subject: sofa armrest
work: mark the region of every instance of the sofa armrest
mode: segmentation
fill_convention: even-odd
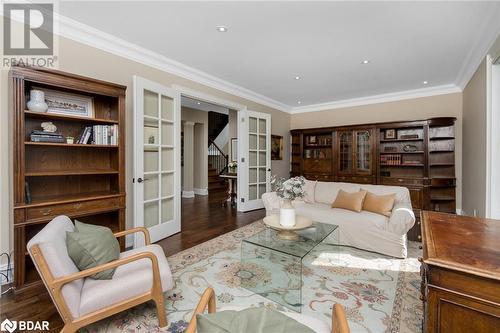
[[[407,202],[401,202],[396,204],[393,208],[392,213],[388,221],[388,231],[398,235],[403,235],[407,233],[413,226],[415,222],[415,217],[414,213],[412,209],[411,203]]]
[[[279,213],[279,211],[281,204],[281,199],[277,196],[276,192],[267,192],[262,195],[262,199],[264,206],[266,210],[266,215],[275,214]]]

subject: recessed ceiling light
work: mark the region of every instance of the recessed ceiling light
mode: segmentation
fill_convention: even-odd
[[[197,102],[197,105],[201,105],[201,102]]]
[[[301,101],[297,101],[297,104],[301,104],[302,102]]]
[[[294,76],[295,80],[299,80],[302,78],[299,76],[295,76],[295,78]]]
[[[428,84],[428,81],[423,81],[423,84],[426,85]]]
[[[362,64],[368,64],[371,62],[368,60],[364,60],[363,59]]]
[[[217,31],[222,32],[227,32],[228,30],[229,29],[225,26],[217,26]]]

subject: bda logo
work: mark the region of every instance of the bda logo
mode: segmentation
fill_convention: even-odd
[[[11,333],[12,333],[16,330],[17,326],[17,322],[15,321],[10,321],[9,319],[5,319],[0,325],[0,330],[3,331],[7,331]]]

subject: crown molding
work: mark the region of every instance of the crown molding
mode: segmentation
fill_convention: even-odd
[[[375,95],[357,98],[348,99],[331,102],[296,107],[292,108],[291,114],[293,114],[322,111],[351,107],[397,101],[418,98],[461,92],[461,88],[453,84],[448,85],[444,85],[404,91],[384,94]]]
[[[459,72],[455,81],[457,85],[463,90],[466,86],[499,36],[500,32],[500,20],[498,19],[500,16],[500,6],[495,2],[495,9],[489,12],[488,17],[484,20],[482,25],[478,30],[477,39],[475,45],[471,49],[466,57],[461,69]]]
[[[53,18],[59,25],[59,31],[61,36],[105,51],[152,67],[213,88],[284,112],[290,112],[290,106],[263,95],[229,82],[205,72],[196,69],[134,44],[59,14],[55,13]]]

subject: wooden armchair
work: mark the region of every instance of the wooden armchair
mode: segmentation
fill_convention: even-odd
[[[209,313],[216,313],[216,307],[215,294],[213,288],[207,288],[203,294],[194,312],[188,327],[185,333],[196,333],[197,329],[196,315],[204,313],[207,308]],[[343,306],[339,304],[335,304],[332,313],[332,322],[331,333],[350,333],[350,331]],[[293,313],[283,313],[303,324],[318,332],[330,332],[330,329],[327,330],[323,328],[326,325],[318,325],[314,322],[319,320],[304,315]]]
[[[79,271],[72,261],[67,252],[65,239],[67,231],[73,232],[74,228],[73,224],[67,216],[59,216],[46,225],[37,235],[31,239],[27,246],[30,255],[55,305],[65,324],[61,332],[74,332],[82,327],[152,299],[156,304],[159,323],[161,327],[167,326],[167,322],[165,313],[163,292],[173,288],[173,281],[171,272],[163,250],[159,245],[150,245],[150,238],[148,230],[144,228],[137,228],[115,233],[116,238],[138,232],[143,232],[146,246],[123,252],[118,260],[83,271]],[[112,268],[116,268],[112,280],[96,280],[88,277],[94,274]]]

